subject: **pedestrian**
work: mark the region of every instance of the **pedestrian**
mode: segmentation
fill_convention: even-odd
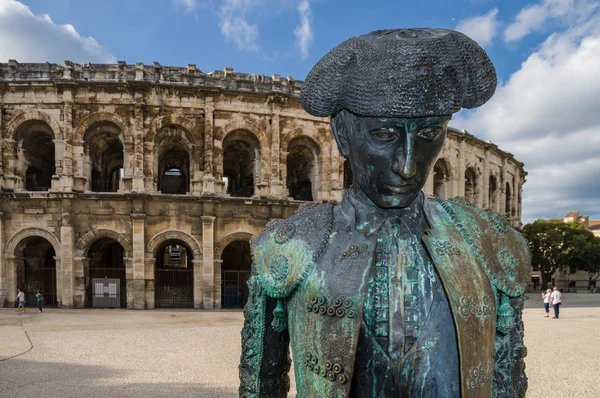
[[[18,293],[16,299],[17,301],[18,299],[18,308],[14,311],[17,312],[20,316],[20,314],[19,310],[22,308],[24,314],[26,313],[24,305],[25,303],[25,295],[23,291],[19,288],[18,289]]]
[[[551,297],[552,289],[547,289],[546,292],[542,292],[542,297],[544,304],[545,313],[545,317],[549,317],[549,311],[550,301]]]
[[[551,319],[559,319],[559,308],[562,303],[562,294],[558,289],[557,287],[554,287],[551,295],[551,299],[554,310],[554,312],[555,316]]]
[[[37,292],[36,296],[38,308],[39,312],[41,313],[43,312],[42,305],[44,299],[42,293],[40,289],[38,289]]]

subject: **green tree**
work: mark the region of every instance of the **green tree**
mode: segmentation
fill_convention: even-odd
[[[572,265],[578,258],[581,254],[582,250],[593,240],[594,235],[581,224],[574,222],[568,223],[558,220],[538,220],[524,226],[524,234],[529,244],[532,256],[532,265],[539,268],[542,276],[542,280],[541,289],[547,289],[549,283],[554,273],[563,266]]]
[[[600,277],[600,237],[593,237],[580,251],[573,259],[572,265],[578,270],[584,271],[588,273],[588,289],[591,289],[594,281],[597,281]]]

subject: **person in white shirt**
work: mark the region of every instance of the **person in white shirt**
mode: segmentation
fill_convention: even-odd
[[[544,304],[545,313],[545,317],[549,317],[549,311],[550,301],[552,290],[553,289],[547,289],[546,292],[542,292],[542,296]]]
[[[554,310],[554,312],[555,316],[551,319],[558,319],[559,317],[559,308],[562,302],[562,294],[558,289],[557,287],[554,287],[551,295],[551,299]]]
[[[21,307],[23,309],[23,313],[26,313],[24,305],[25,303],[25,295],[23,291],[19,288],[18,289],[18,293],[16,298],[18,301],[18,308],[14,311],[16,312],[20,315],[19,309],[20,311]]]

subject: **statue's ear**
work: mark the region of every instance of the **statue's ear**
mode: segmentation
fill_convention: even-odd
[[[350,139],[351,131],[350,133],[351,124],[354,120],[351,120],[351,113],[345,110],[343,110],[331,117],[331,124],[335,139],[339,150],[342,155],[347,158],[350,152]]]

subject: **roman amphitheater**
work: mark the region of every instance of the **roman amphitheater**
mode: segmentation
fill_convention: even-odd
[[[268,221],[287,218],[305,201],[340,201],[351,180],[349,167],[337,149],[327,118],[310,117],[301,107],[298,98],[303,83],[290,78],[236,73],[230,68],[205,74],[192,65],[185,67],[120,63],[111,65],[81,64],[21,64],[13,60],[0,64],[0,303],[11,307],[18,287],[23,288],[31,305],[36,288],[43,289],[47,305],[70,308],[95,307],[119,307],[133,309],[173,308],[239,308],[244,304],[250,267],[249,241],[261,232]],[[491,208],[506,215],[514,226],[520,226],[522,186],[526,175],[522,164],[490,142],[483,142],[467,132],[450,128],[446,145],[425,188],[425,193],[445,198],[462,195],[480,208]]]

